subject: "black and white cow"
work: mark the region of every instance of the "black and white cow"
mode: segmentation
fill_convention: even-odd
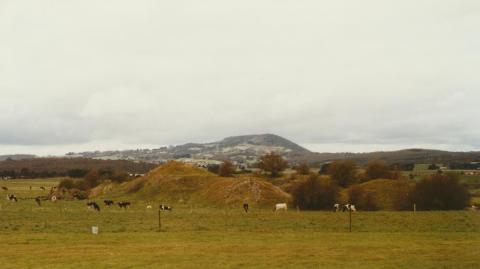
[[[123,201],[121,202],[116,203],[120,206],[118,207],[126,209],[132,204],[130,202]]]
[[[90,209],[93,209],[97,211],[100,211],[100,209],[99,205],[95,202],[88,202],[87,205]]]
[[[355,205],[351,204],[345,204],[342,208],[342,212],[349,211],[356,211]]]
[[[114,201],[112,200],[104,200],[104,204],[107,206],[110,206],[114,204]]]
[[[8,194],[7,196],[7,200],[16,202],[18,201],[17,197],[13,194]]]
[[[161,204],[159,207],[160,210],[165,211],[170,211],[172,210],[172,206],[171,208],[170,206]]]

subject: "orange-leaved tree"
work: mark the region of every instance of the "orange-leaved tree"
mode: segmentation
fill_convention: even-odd
[[[261,157],[261,159],[259,163],[258,162],[258,167],[266,172],[270,173],[271,177],[275,177],[277,176],[288,167],[288,163],[283,157],[278,154],[274,153],[276,152],[271,152]]]

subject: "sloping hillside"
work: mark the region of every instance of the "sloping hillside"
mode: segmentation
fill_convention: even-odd
[[[92,190],[91,197],[127,197],[132,199],[145,200],[153,200],[162,202],[177,203],[194,203],[223,205],[238,204],[248,201],[249,203],[263,205],[270,205],[276,202],[285,202],[290,199],[290,195],[284,192],[277,187],[260,179],[251,177],[229,178],[223,178],[202,169],[178,162],[171,161],[166,164],[159,167],[151,171],[143,177],[121,184],[103,184]]]

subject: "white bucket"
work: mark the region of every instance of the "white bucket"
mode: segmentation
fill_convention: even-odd
[[[91,227],[92,233],[93,234],[98,234],[98,230],[99,232],[98,227],[99,226],[93,226]]]

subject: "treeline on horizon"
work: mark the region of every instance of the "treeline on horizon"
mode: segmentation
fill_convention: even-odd
[[[34,158],[30,159],[14,160],[8,159],[0,162],[0,178],[4,177],[13,178],[37,178],[62,177],[83,178],[90,170],[99,171],[104,174],[112,174],[120,172],[133,173],[145,173],[157,166],[157,165],[150,163],[129,161],[127,160],[103,160],[84,158]]]

